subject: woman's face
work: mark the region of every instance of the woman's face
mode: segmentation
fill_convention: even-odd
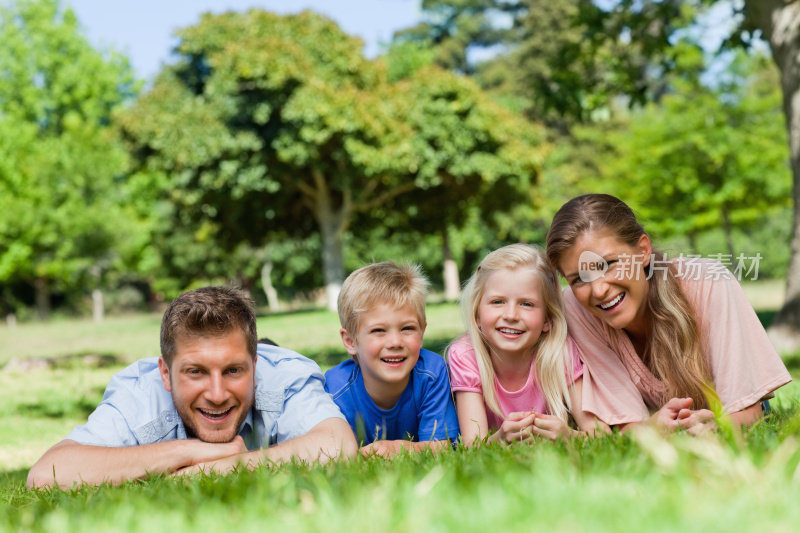
[[[595,230],[583,234],[576,241],[561,257],[558,267],[568,282],[576,299],[590,312],[615,329],[623,329],[634,335],[643,335],[647,330],[646,302],[648,291],[648,281],[644,268],[650,264],[652,249],[648,236],[644,233],[634,247],[620,241],[615,234],[607,230]]]

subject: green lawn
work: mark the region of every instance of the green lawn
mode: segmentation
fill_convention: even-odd
[[[800,520],[798,465],[800,460],[798,394],[795,388],[790,402],[778,402],[776,416],[747,433],[747,444],[740,449],[720,436],[702,439],[679,435],[666,439],[652,433],[559,443],[539,442],[533,445],[499,446],[402,456],[390,462],[379,458],[309,467],[299,465],[184,480],[156,478],[115,488],[103,487],[64,492],[56,490],[24,491],[21,486],[25,471],[9,472],[0,494],[0,522],[9,530],[54,532],[59,531],[212,531],[230,529],[237,531],[401,531],[694,531],[713,532],[750,531],[795,531]]]
[[[0,371],[0,395],[5,411],[0,423],[0,531],[185,531],[231,529],[238,531],[508,531],[754,531],[795,531],[800,523],[800,386],[794,382],[778,392],[773,415],[742,435],[723,432],[702,439],[676,435],[665,438],[650,432],[565,443],[538,442],[532,445],[498,446],[401,456],[391,461],[375,458],[310,467],[299,465],[184,480],[155,478],[118,487],[95,487],[63,492],[58,490],[27,491],[23,486],[28,467],[42,452],[84,419],[99,401],[108,378],[126,361],[158,353],[158,316],[112,318],[99,325],[80,321],[0,327],[0,361],[82,354],[109,354],[119,360],[110,366],[93,366],[103,360],[66,359],[55,367]],[[338,321],[334,313],[315,311],[259,317],[259,334],[317,359],[325,367],[346,357],[338,337]],[[461,330],[457,308],[452,305],[429,306],[426,346],[439,351]],[[791,371],[800,377],[799,357],[786,357]]]

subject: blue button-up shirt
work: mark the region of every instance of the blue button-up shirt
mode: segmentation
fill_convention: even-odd
[[[255,366],[256,384],[253,406],[239,430],[249,451],[269,446],[304,435],[319,423],[328,418],[345,419],[329,394],[324,389],[324,378],[318,365],[304,356],[280,347],[259,344],[257,361]],[[185,427],[173,403],[171,393],[164,389],[159,370],[157,357],[150,357],[135,362],[113,376],[105,391],[103,399],[84,425],[76,427],[66,438],[82,444],[118,447],[140,445],[187,438]]]

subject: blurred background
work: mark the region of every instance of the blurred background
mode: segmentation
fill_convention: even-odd
[[[739,276],[765,320],[791,338],[798,328],[799,246],[790,246],[796,223],[792,168],[799,168],[786,131],[796,113],[789,95],[798,89],[795,40],[778,37],[778,25],[797,21],[788,8],[798,2],[667,0],[660,1],[498,0],[228,1],[111,3],[98,0],[10,0],[0,2],[0,335],[9,339],[20,325],[83,317],[98,323],[109,317],[156,312],[179,292],[203,285],[235,283],[249,290],[265,314],[333,306],[346,273],[368,262],[390,259],[421,263],[434,286],[431,302],[455,301],[460,285],[487,251],[511,242],[542,243],[553,213],[565,200],[588,191],[619,195],[634,208],[659,247],[670,254],[715,257]]]

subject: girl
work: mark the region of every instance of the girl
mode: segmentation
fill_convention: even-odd
[[[762,413],[762,401],[773,396],[771,392],[790,381],[790,377],[735,279],[721,263],[706,259],[684,258],[668,260],[663,254],[653,252],[650,239],[625,202],[606,194],[590,194],[571,199],[556,213],[547,236],[547,258],[569,282],[564,294],[568,325],[582,353],[587,370],[582,387],[583,406],[607,424],[624,426],[650,418],[657,426],[670,429],[684,428],[695,434],[714,426],[714,415],[707,407],[718,400],[736,424],[753,423]]]
[[[467,333],[450,344],[447,353],[462,439],[466,446],[489,435],[489,441],[529,440],[536,434],[552,439],[572,434],[567,422],[570,408],[579,428],[589,431],[595,428],[595,418],[581,411],[580,387],[583,370],[576,346],[568,339],[561,294],[554,272],[540,249],[525,244],[515,244],[495,250],[485,257],[465,287],[461,301]]]

